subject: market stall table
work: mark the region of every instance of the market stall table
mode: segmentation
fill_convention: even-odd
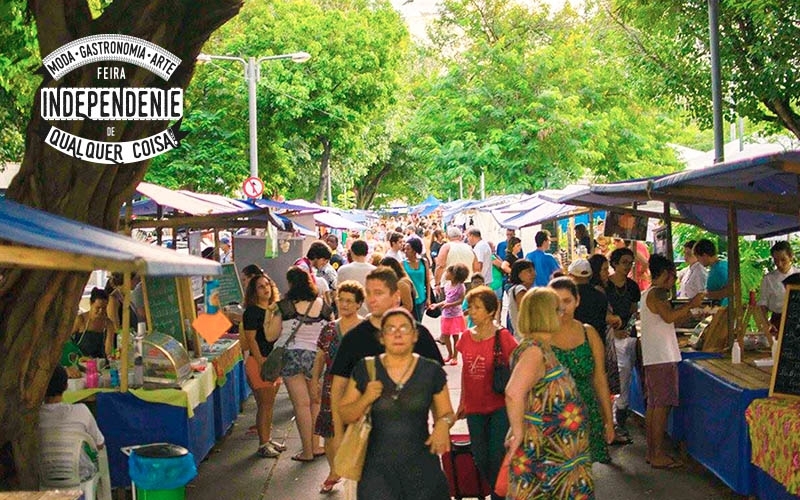
[[[242,351],[238,340],[231,340],[221,339],[211,346],[211,350],[203,349],[203,355],[209,359],[215,373],[217,387],[213,393],[215,436],[218,439],[225,435],[232,426],[238,415],[241,403],[240,392],[239,367],[242,363]]]
[[[773,397],[754,400],[746,410],[746,419],[749,426],[749,436],[752,443],[752,460],[756,476],[755,492],[759,499],[768,500],[798,498],[800,494],[800,400],[785,399]]]
[[[87,389],[79,391],[68,391],[64,393],[64,401],[71,403],[94,396],[96,400],[96,417],[98,425],[106,440],[112,488],[128,487],[130,483],[127,458],[121,451],[121,447],[161,442],[167,442],[188,448],[198,464],[208,454],[215,442],[214,404],[212,395],[216,387],[216,376],[212,368],[196,374],[179,389],[134,389],[124,393],[111,389]]]
[[[744,363],[733,365],[729,359],[697,359],[682,361],[683,368],[680,373],[680,396],[683,432],[681,439],[685,441],[688,453],[739,494],[748,495],[753,493],[754,473],[751,463],[751,445],[744,411],[754,400],[767,397],[770,378],[769,372]]]

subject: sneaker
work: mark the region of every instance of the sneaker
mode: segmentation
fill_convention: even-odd
[[[256,453],[259,457],[264,458],[276,458],[281,454],[269,443],[259,446]]]
[[[284,452],[287,448],[287,447],[284,443],[276,441],[277,440],[270,440],[268,444],[275,450],[279,452]]]

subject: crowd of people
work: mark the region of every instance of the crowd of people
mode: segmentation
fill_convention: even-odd
[[[457,419],[466,418],[473,458],[485,482],[494,485],[507,454],[511,461],[509,498],[592,496],[591,462],[609,463],[608,445],[630,443],[625,427],[630,376],[636,353],[635,319],[644,297],[633,270],[637,254],[624,243],[609,242],[609,258],[599,252],[565,267],[549,250],[552,236],[545,230],[535,236],[536,249],[523,256],[521,239],[510,229],[498,246],[484,239],[477,228],[399,227],[387,231],[382,224],[375,233],[351,234],[344,246],[333,233],[311,244],[306,254],[285,272],[289,288],[280,294],[273,280],[254,266],[245,266],[242,277],[246,291],[242,328],[248,379],[256,395],[259,457],[278,457],[286,447],[270,438],[272,408],[279,385],[287,385],[302,446],[291,458],[304,463],[325,455],[330,469],[319,491],[328,494],[341,481],[333,462],[346,426],[370,412],[373,427],[362,478],[358,485],[358,498],[450,498],[438,455],[450,449],[449,429]],[[262,380],[259,368],[276,344],[284,346],[282,377],[272,382]],[[656,469],[677,463],[663,453],[663,445],[648,432],[648,460]],[[461,396],[454,408],[450,400],[444,365],[461,366]],[[643,349],[646,364],[675,363],[666,346]],[[658,316],[665,325],[685,310],[674,311],[658,302],[643,318]],[[666,287],[672,274],[657,264],[646,273],[654,287]],[[510,366],[511,377],[506,387],[493,384],[497,365]],[[440,320],[441,337],[437,340],[421,322],[425,314]],[[654,402],[670,408],[670,383],[663,382],[651,388],[665,394]],[[648,417],[648,428],[659,429],[665,413],[657,408]],[[672,376],[665,368],[654,367],[652,379]],[[444,357],[436,342],[444,344]]]
[[[667,453],[664,436],[670,409],[678,404],[677,364],[681,358],[674,327],[706,299],[723,299],[727,292],[727,269],[710,240],[688,242],[684,249],[687,267],[679,274],[670,259],[649,253],[645,244],[600,236],[592,240],[582,225],[575,228],[580,254],[567,267],[551,249],[552,236],[542,229],[534,238],[535,249],[523,256],[522,242],[512,229],[499,244],[485,240],[477,227],[441,229],[435,221],[391,227],[391,220],[362,235],[351,233],[343,245],[334,233],[310,244],[306,254],[284,272],[289,288],[279,291],[275,281],[254,264],[240,267],[245,307],[239,328],[247,378],[256,399],[257,456],[274,459],[286,450],[286,445],[271,438],[274,399],[281,385],[287,386],[302,447],[290,458],[305,464],[325,455],[330,470],[319,491],[329,494],[341,480],[333,462],[346,427],[369,412],[373,424],[363,472],[357,488],[359,498],[449,498],[448,485],[437,455],[450,451],[450,429],[457,419],[466,419],[474,461],[484,480],[493,486],[501,474],[508,474],[508,498],[589,498],[593,496],[592,462],[610,463],[609,446],[631,443],[627,426],[631,372],[638,361],[643,365],[647,404],[645,419],[647,446],[645,460],[655,469],[681,467],[680,461]],[[75,321],[76,345],[99,353],[110,348],[108,333],[119,318],[118,304],[109,304],[113,294],[98,289],[91,297],[92,309]],[[760,305],[774,316],[780,312],[782,281],[793,273],[791,246],[782,241],[771,249],[777,269],[765,277]],[[284,347],[279,379],[264,380],[261,367],[276,346]],[[462,393],[455,407],[450,400],[445,364],[460,367]],[[422,323],[425,314],[440,321],[441,337],[436,339]],[[675,308],[669,297],[677,281],[684,304]],[[508,383],[497,385],[497,367],[508,366]],[[444,344],[445,358],[436,343]]]

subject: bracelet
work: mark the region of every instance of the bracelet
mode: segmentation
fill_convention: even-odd
[[[438,419],[439,421],[443,420],[444,421],[448,424],[449,427],[452,427],[454,423],[454,421],[453,417],[448,414],[443,416]]]

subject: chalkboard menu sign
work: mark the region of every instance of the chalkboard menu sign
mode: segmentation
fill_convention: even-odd
[[[183,328],[183,323],[180,304],[178,284],[177,279],[173,276],[168,277],[143,277],[143,282],[146,314],[148,321],[148,330],[163,333],[171,336],[183,345],[186,345]]]
[[[224,306],[234,302],[239,303],[243,303],[243,293],[239,275],[234,263],[222,264],[222,275],[217,278],[219,282],[218,292],[221,306]]]
[[[800,398],[800,286],[789,286],[787,288],[778,340],[779,344],[778,354],[774,364],[769,395]]]

